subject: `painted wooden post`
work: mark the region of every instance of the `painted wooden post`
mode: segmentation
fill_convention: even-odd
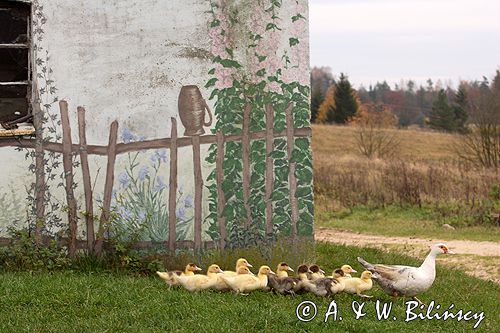
[[[289,173],[288,177],[289,187],[289,197],[291,209],[291,235],[292,239],[297,239],[297,223],[299,218],[298,201],[296,197],[297,181],[295,174],[296,168],[296,162],[292,162],[292,156],[295,144],[294,131],[293,112],[293,103],[290,103],[287,107],[285,111],[286,117],[286,126],[287,148],[289,167]]]
[[[217,144],[216,169],[216,175],[217,197],[217,219],[219,227],[220,243],[220,248],[224,249],[226,245],[227,232],[226,231],[225,219],[222,214],[226,203],[224,193],[222,188],[222,184],[224,180],[223,159],[224,161],[224,136],[219,129],[216,134]]]
[[[270,155],[272,153],[274,144],[274,111],[272,105],[268,104],[266,107],[266,163],[265,193],[266,209],[266,234],[273,234],[272,213],[272,202],[271,198],[273,190],[274,174],[273,161]]]
[[[168,241],[169,245],[169,250],[174,251],[176,247],[176,223],[177,219],[176,215],[177,183],[177,156],[178,152],[177,141],[177,124],[175,118],[171,118],[171,128],[170,159],[169,191],[169,200],[168,204],[169,216],[169,237]]]
[[[96,244],[94,249],[97,254],[101,254],[103,245],[105,228],[107,229],[111,213],[110,210],[112,196],[112,192],[114,181],[114,172],[116,157],[116,149],[118,129],[118,123],[116,120],[111,124],[110,129],[109,140],[107,150],[107,165],[105,183],[103,199],[103,205],[100,220]]]
[[[93,197],[90,173],[89,168],[87,147],[86,134],[85,109],[79,106],[77,109],[78,118],[79,140],[79,144],[80,148],[79,152],[82,171],[83,185],[85,200],[85,211],[87,242],[87,248],[89,252],[93,252],[93,248],[95,239],[94,230],[93,201]]]
[[[250,103],[245,104],[242,132],[242,158],[243,166],[242,175],[243,195],[243,199],[244,205],[246,212],[246,219],[245,224],[247,227],[250,226],[252,221],[251,216],[251,210],[249,201],[250,197],[250,124],[252,107]]]
[[[71,130],[68,113],[68,105],[66,101],[62,100],[59,104],[61,118],[62,130],[63,169],[64,169],[65,186],[66,196],[68,207],[68,217],[70,236],[69,247],[68,251],[70,257],[74,257],[76,252],[77,230],[77,204],[74,195],[74,190],[72,158],[72,147]]]
[[[193,136],[192,138],[194,179],[195,183],[194,222],[194,247],[196,251],[200,251],[202,246],[202,202],[203,182],[201,166],[200,138],[199,136]]]
[[[33,111],[33,121],[35,129],[35,144],[34,148],[35,152],[35,206],[36,210],[35,233],[35,241],[38,246],[42,243],[42,229],[45,222],[45,193],[46,189],[45,174],[44,149],[43,138],[43,112],[41,109],[39,95],[35,80],[34,86]]]

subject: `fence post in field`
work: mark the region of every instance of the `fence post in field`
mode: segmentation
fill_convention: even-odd
[[[171,118],[171,134],[170,157],[170,165],[169,188],[169,200],[168,205],[169,215],[169,237],[168,242],[170,251],[174,251],[176,246],[176,223],[177,219],[176,214],[177,176],[177,155],[178,151],[177,142],[177,124],[175,118]]]
[[[219,227],[220,241],[220,249],[225,249],[227,234],[226,230],[225,219],[222,214],[225,206],[225,198],[222,186],[224,179],[223,163],[224,157],[224,137],[220,129],[216,133],[217,146],[216,167],[216,175],[217,197],[217,219]]]
[[[112,123],[110,127],[109,141],[107,151],[107,165],[105,183],[103,199],[103,204],[102,211],[100,219],[98,232],[97,237],[96,244],[94,248],[96,253],[99,254],[102,252],[103,243],[104,239],[104,232],[109,222],[111,213],[110,210],[112,194],[113,185],[114,181],[114,172],[116,157],[116,149],[118,129],[118,123],[115,119]]]
[[[250,195],[250,125],[252,106],[249,102],[245,105],[244,112],[242,130],[242,159],[243,164],[242,175],[243,197],[243,201],[246,213],[246,218],[245,225],[248,227],[251,223],[251,210],[249,201]]]
[[[273,161],[270,155],[272,153],[274,144],[274,110],[271,104],[267,104],[266,107],[266,156],[265,160],[266,167],[265,190],[266,212],[266,234],[273,234],[272,213],[272,202],[271,198],[273,190],[274,175],[273,174]]]
[[[286,117],[286,128],[287,146],[287,150],[289,166],[289,173],[288,177],[289,187],[289,197],[291,209],[291,224],[292,222],[291,234],[293,241],[297,236],[297,224],[299,216],[298,209],[298,202],[296,197],[297,181],[295,173],[296,169],[296,162],[292,162],[292,157],[295,144],[294,134],[293,107],[293,103],[290,103],[287,107],[285,111]]]
[[[68,207],[68,217],[70,236],[68,252],[70,257],[74,257],[76,252],[77,230],[77,204],[74,195],[73,171],[71,130],[68,113],[68,103],[62,99],[59,104],[62,128],[62,138],[63,164],[65,183],[66,196]]]
[[[79,135],[79,142],[80,148],[79,152],[82,171],[83,184],[85,200],[85,211],[87,242],[87,248],[89,252],[93,252],[94,240],[94,227],[93,204],[93,198],[91,180],[88,161],[88,157],[86,135],[85,110],[84,107],[77,107]]]
[[[195,251],[200,251],[202,246],[202,200],[203,182],[201,166],[200,138],[199,136],[198,136],[192,136],[193,154],[193,159],[194,181],[195,188],[194,213],[194,247]]]
[[[44,151],[43,142],[43,112],[41,109],[39,95],[36,83],[34,83],[35,98],[33,100],[33,121],[35,129],[35,178],[36,176],[34,192],[35,191],[36,220],[35,223],[35,241],[38,246],[42,243],[42,227],[45,222],[45,193],[46,189],[45,174]]]

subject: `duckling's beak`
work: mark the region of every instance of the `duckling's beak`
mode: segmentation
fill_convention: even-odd
[[[275,275],[277,274],[271,270],[268,272]]]
[[[253,272],[249,271],[249,274],[253,276],[255,276],[255,274]]]
[[[445,253],[446,254],[456,254],[456,253],[448,249],[447,249]]]
[[[295,271],[290,267],[289,266],[287,270],[293,272]]]
[[[246,267],[254,267],[249,263],[247,262]]]
[[[323,274],[325,274],[325,271],[321,269],[319,269],[319,272]]]
[[[202,268],[200,268],[197,266],[195,266],[194,270],[197,271],[202,271]]]
[[[224,271],[223,270],[219,268],[218,274],[219,273],[224,273]]]
[[[352,273],[356,273],[358,272],[354,269],[352,269],[351,271]]]

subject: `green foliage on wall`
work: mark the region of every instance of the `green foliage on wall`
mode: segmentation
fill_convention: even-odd
[[[213,20],[210,24],[210,35],[213,44],[214,66],[208,73],[213,76],[204,87],[212,91],[210,98],[215,102],[215,116],[217,120],[214,132],[219,130],[225,135],[241,134],[245,105],[251,105],[250,132],[260,132],[266,129],[266,105],[272,105],[274,112],[274,132],[283,132],[286,128],[286,108],[293,103],[294,128],[308,127],[310,122],[308,73],[306,82],[298,82],[297,75],[305,70],[294,61],[302,56],[307,58],[307,49],[302,47],[300,39],[297,35],[290,35],[288,48],[281,51],[274,51],[284,33],[280,23],[286,20],[293,25],[304,21],[302,1],[292,1],[297,10],[291,18],[280,18],[283,0],[268,1],[249,1],[246,13],[224,1],[212,1]],[[266,145],[264,139],[252,140],[250,146],[250,193],[249,204],[252,223],[251,228],[244,228],[243,223],[247,218],[244,199],[242,175],[242,143],[238,141],[226,142],[223,166],[224,174],[223,189],[226,203],[222,215],[225,219],[228,232],[229,247],[254,245],[260,240],[274,239],[277,234],[291,235],[291,218],[290,191],[288,182],[289,166],[286,137],[274,139],[273,150],[270,155],[274,168],[273,192],[271,197],[273,208],[272,222],[274,231],[272,235],[265,235],[266,199],[265,195]],[[299,165],[295,173],[298,184],[296,196],[298,200],[299,210],[298,235],[312,236],[313,210],[311,141],[307,138],[296,138],[291,160]],[[210,192],[209,203],[210,212],[205,221],[209,224],[208,234],[214,241],[220,238],[217,222],[217,196],[216,169],[207,178],[207,186]],[[211,145],[207,163],[216,163],[217,145]],[[303,52],[294,58],[290,54],[294,48]]]

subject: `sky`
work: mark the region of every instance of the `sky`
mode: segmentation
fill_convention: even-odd
[[[329,66],[336,77],[342,72],[346,73],[355,87],[366,86],[385,80],[392,85],[411,78],[419,84],[424,84],[429,77],[436,83],[439,79],[444,84],[456,85],[461,80],[480,80],[484,76],[491,79],[500,67],[500,0],[310,0],[310,24],[311,66]]]

